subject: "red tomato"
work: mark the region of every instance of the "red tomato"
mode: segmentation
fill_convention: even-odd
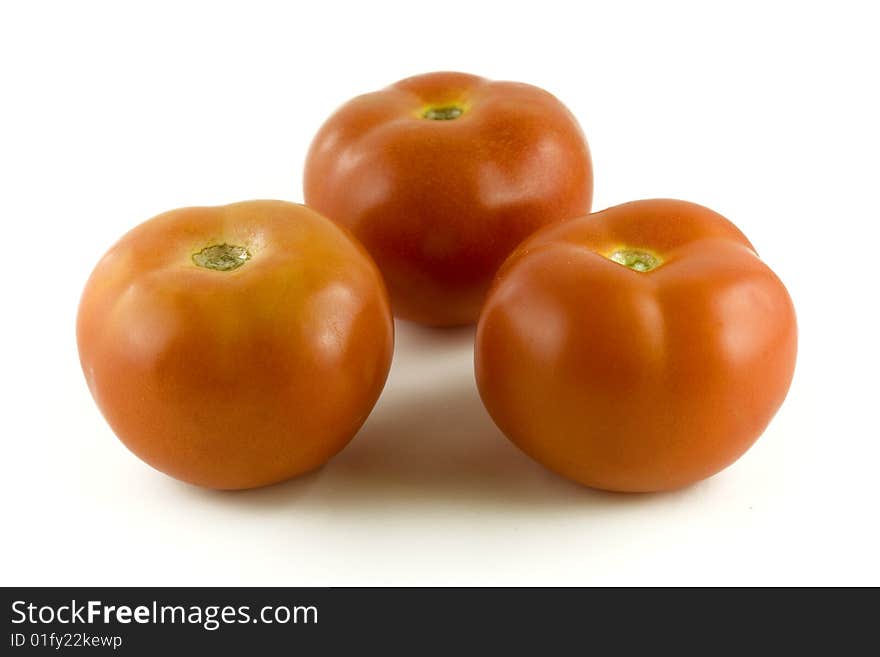
[[[317,468],[345,446],[365,420],[383,388],[392,355],[393,327],[386,292],[378,271],[368,254],[344,231],[307,207],[278,201],[252,201],[220,207],[185,208],[160,215],[131,230],[99,261],[86,286],[79,308],[77,334],[82,367],[92,393],[105,418],[125,445],[148,464],[178,479],[210,488],[237,489],[271,484]]]
[[[385,89],[357,97],[338,110],[320,129],[309,151],[305,167],[304,188],[306,203],[348,228],[364,243],[385,276],[396,316],[429,325],[444,326],[474,323],[494,272],[516,245],[539,227],[589,212],[592,194],[592,170],[588,146],[574,117],[554,96],[538,88],[518,83],[493,81],[460,73],[433,73],[405,79]]]
[[[761,434],[785,398],[793,374],[797,343],[795,312],[786,289],[737,228],[720,215],[694,204],[669,199],[632,202],[539,231],[523,244],[503,266],[489,294],[478,325],[475,356],[476,378],[484,404],[502,431],[530,456],[558,473],[592,487],[618,491],[655,491],[682,487],[718,472],[743,454]]]

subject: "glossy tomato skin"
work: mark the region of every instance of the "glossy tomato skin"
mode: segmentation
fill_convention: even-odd
[[[393,327],[387,295],[377,268],[362,247],[339,227],[307,207],[278,201],[253,201],[218,207],[192,207],[162,214],[136,227],[112,247],[95,268],[85,288],[78,311],[77,336],[82,369],[100,410],[123,443],[146,463],[180,480],[211,488],[238,489],[272,484],[318,467],[343,448],[361,426],[381,392],[391,363]],[[208,247],[225,244],[244,248],[250,257],[234,269],[219,270],[197,265],[194,257]]]
[[[379,91],[359,96],[343,106],[321,127],[310,148],[305,165],[304,190],[306,202],[353,232],[373,255],[387,282],[395,315],[427,325],[447,326],[474,323],[489,284],[498,267],[518,243],[541,226],[590,212],[593,180],[590,154],[583,134],[573,115],[552,95],[531,85],[495,81],[460,73],[432,73],[406,79]],[[426,117],[426,112],[454,108],[461,114],[444,121]]]
[[[756,254],[743,234],[723,217],[701,206],[674,200],[651,200],[629,203],[542,230],[524,243],[503,266],[490,292],[476,331],[475,373],[482,400],[496,423],[513,442],[546,467],[587,486],[615,491],[644,492],[680,488],[718,472],[742,455],[763,431],[785,398],[795,366],[797,335],[794,307],[784,285]],[[635,271],[606,257],[627,249],[645,250],[663,261],[651,271]]]

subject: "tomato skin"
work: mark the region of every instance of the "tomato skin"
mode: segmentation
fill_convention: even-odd
[[[542,226],[589,212],[592,198],[592,166],[588,147],[576,119],[554,96],[538,88],[520,83],[492,81],[472,75],[444,72],[416,76],[349,101],[327,120],[314,139],[305,163],[304,188],[305,202],[351,230],[373,255],[387,283],[395,315],[427,325],[448,326],[474,323],[491,280],[504,259],[523,239]],[[453,120],[433,120],[423,117],[427,108],[462,107],[463,113]]]
[[[477,328],[474,371],[482,400],[499,428],[526,453],[555,472],[588,486],[615,491],[646,492],[680,488],[712,475],[736,460],[761,434],[787,395],[796,360],[797,332],[793,304],[783,284],[759,258],[743,234],[719,214],[694,204],[669,199],[632,202],[539,231],[523,244],[502,267],[489,294]],[[619,248],[642,249],[658,255],[664,262],[652,271],[634,271],[606,257]]]
[[[344,447],[363,423],[382,390],[391,363],[393,327],[387,295],[377,268],[362,247],[338,226],[304,206],[278,201],[251,201],[226,206],[185,208],[162,214],[134,228],[110,249],[94,269],[82,295],[77,320],[77,337],[82,367],[95,401],[116,434],[129,449],[153,467],[183,481],[211,488],[238,489],[272,484],[316,468]],[[192,255],[218,243],[245,246],[252,257],[237,268],[221,272],[195,265]]]

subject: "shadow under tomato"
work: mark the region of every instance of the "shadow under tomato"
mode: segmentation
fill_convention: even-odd
[[[551,473],[522,453],[499,432],[481,403],[474,380],[472,364],[473,328],[433,330],[398,323],[394,364],[385,391],[361,431],[345,449],[322,468],[298,478],[266,488],[235,492],[213,492],[187,487],[197,495],[206,495],[220,504],[251,507],[285,505],[324,510],[361,509],[365,507],[398,508],[453,506],[473,510],[479,506],[497,509],[541,506],[561,509],[570,505],[603,507],[653,504],[682,492],[646,495],[613,494],[584,487]]]

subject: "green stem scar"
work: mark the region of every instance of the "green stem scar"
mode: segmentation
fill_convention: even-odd
[[[230,271],[236,269],[245,263],[251,256],[247,249],[241,246],[231,245],[224,243],[219,245],[214,245],[207,247],[192,255],[192,259],[195,264],[200,267],[216,271]]]
[[[649,252],[633,249],[619,249],[610,254],[608,257],[612,261],[638,272],[648,272],[658,267],[662,262],[659,257]]]
[[[431,107],[424,111],[423,118],[431,120],[452,120],[459,117],[463,114],[463,110],[460,106],[450,105],[451,106]]]

